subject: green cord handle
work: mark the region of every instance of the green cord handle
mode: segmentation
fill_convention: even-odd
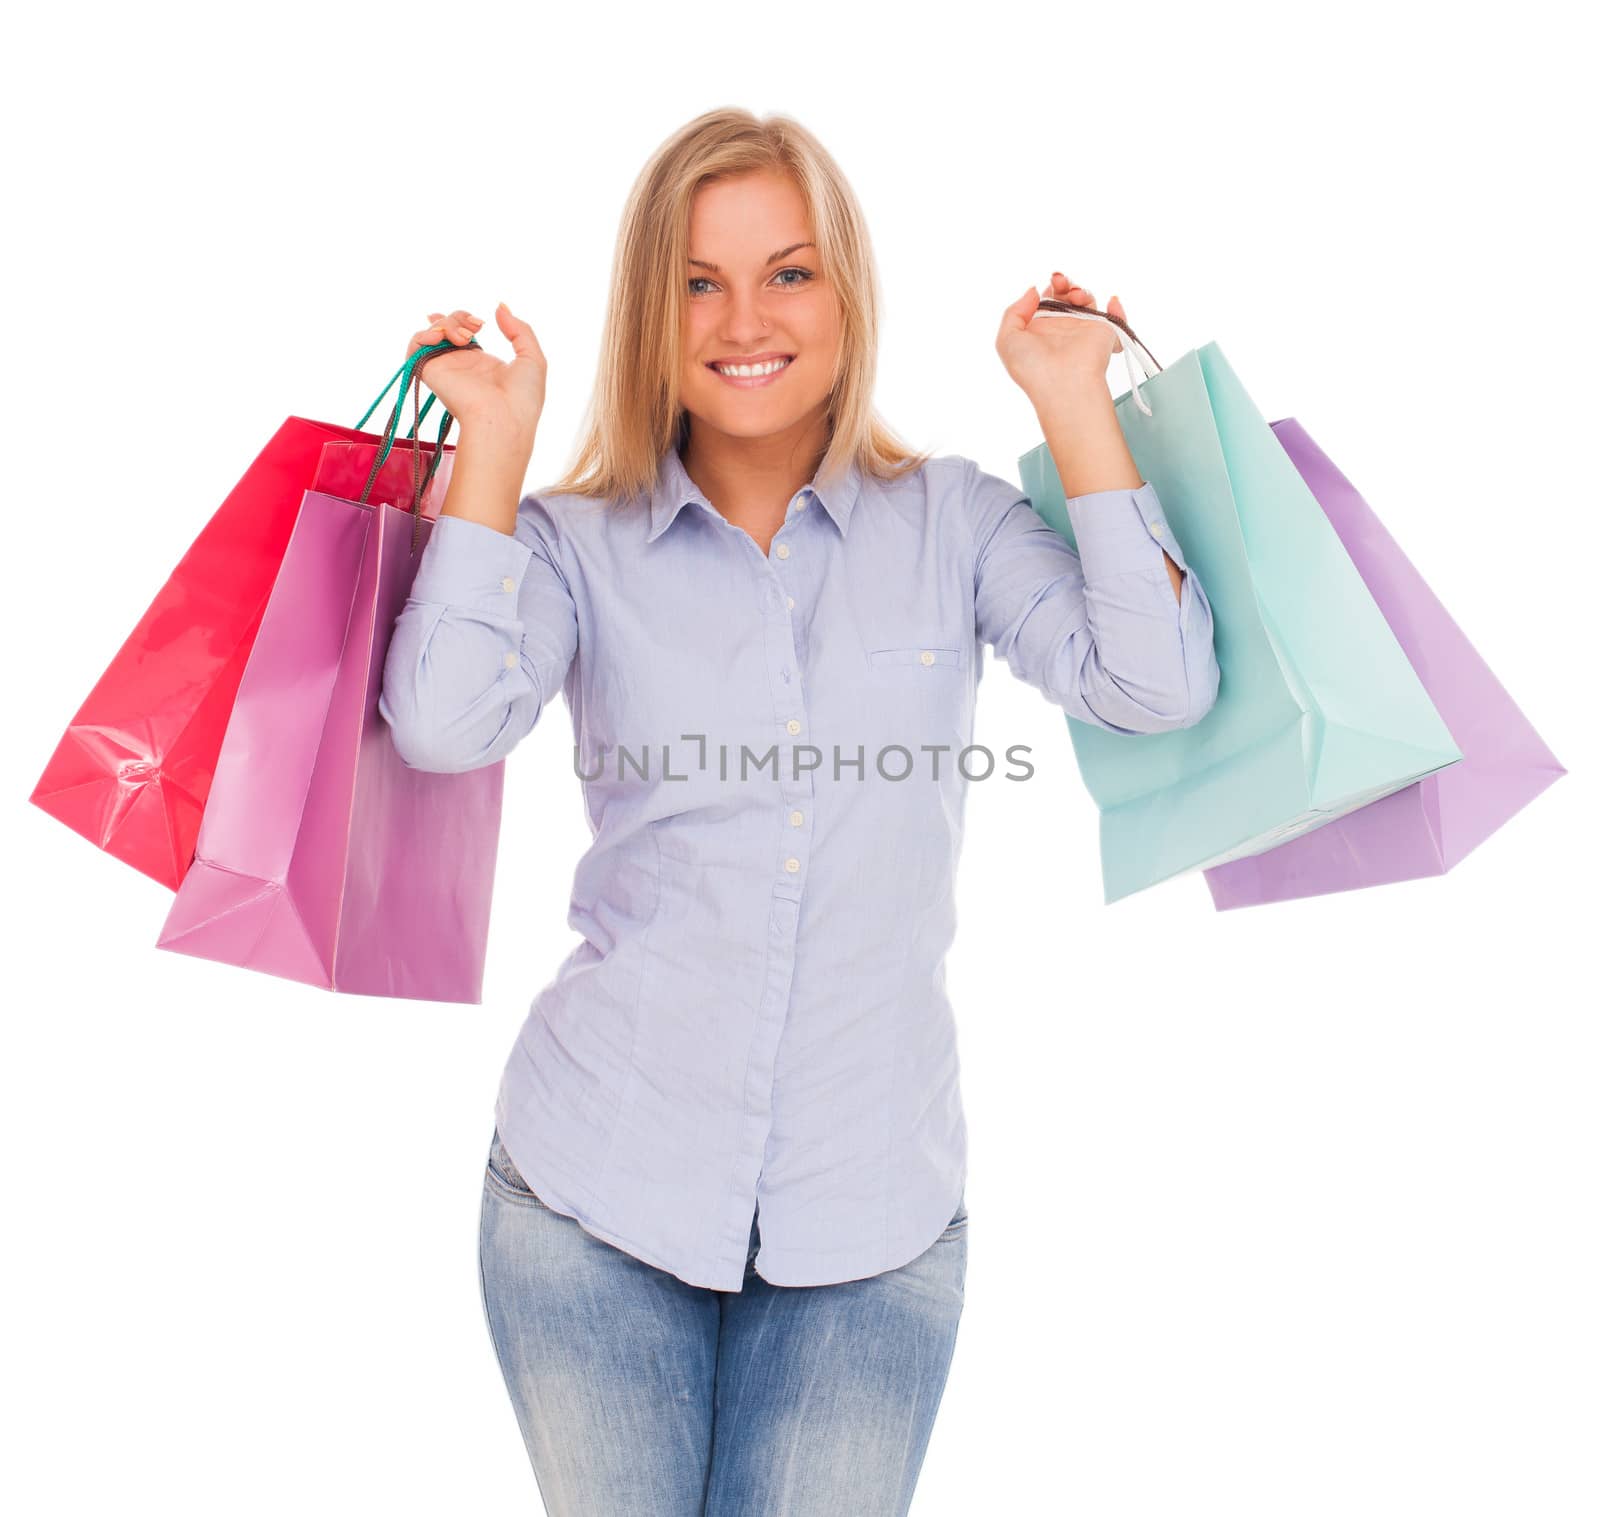
[[[407,357],[356,425],[357,430],[361,429],[398,379],[403,382],[384,430],[383,442],[359,498],[365,504],[379,472],[394,446],[396,431],[407,388],[412,388],[414,417],[408,440],[417,441],[422,417],[437,397],[431,393],[426,405],[420,405],[421,368],[428,360],[445,352],[482,347],[474,338],[460,345],[445,341],[421,348]],[[411,506],[413,521],[412,553],[415,553],[420,532],[421,502],[444,454],[444,443],[455,418],[441,406],[440,423],[433,456],[425,476],[419,476],[420,447],[413,447],[413,496]]]
[[[420,349],[404,361],[355,425],[356,430],[361,430],[388,393],[397,378],[415,366],[417,360],[424,353],[432,353],[456,346],[446,341],[431,348]],[[418,421],[430,410],[436,397],[431,392],[428,401],[423,405]],[[462,346],[481,347],[475,339]],[[407,434],[408,438],[414,437],[417,424],[414,420],[412,431]]]

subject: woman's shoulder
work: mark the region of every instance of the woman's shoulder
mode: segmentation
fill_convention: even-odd
[[[909,471],[887,487],[891,493],[899,493],[907,505],[913,504],[934,517],[939,524],[958,536],[969,538],[979,534],[1018,503],[1028,503],[1025,492],[1008,478],[985,469],[974,457],[954,452],[930,454],[920,468]]]
[[[536,534],[555,549],[568,540],[580,541],[603,531],[618,519],[617,513],[625,507],[611,498],[543,487],[524,492],[518,507],[518,535]]]
[[[586,494],[545,486],[525,491],[521,504],[559,521],[576,520],[617,506],[618,502],[610,497]]]
[[[966,501],[972,498],[1000,494],[1022,495],[1019,487],[1001,475],[989,471],[974,457],[956,452],[940,452],[927,455],[920,467],[907,471],[897,482]]]
[[[975,467],[971,459],[957,453],[930,452],[887,476],[874,476],[869,485],[910,520],[929,516],[959,516]]]
[[[903,468],[888,478],[880,478],[877,482],[883,489],[947,489],[961,481],[965,472],[971,465],[971,460],[957,453],[929,452],[906,459],[912,466]]]

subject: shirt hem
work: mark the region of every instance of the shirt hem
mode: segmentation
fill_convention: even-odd
[[[944,1220],[937,1223],[921,1242],[915,1242],[907,1248],[887,1249],[876,1246],[829,1251],[825,1254],[805,1249],[771,1249],[763,1242],[754,1260],[756,1272],[769,1284],[790,1287],[833,1285],[872,1278],[906,1266],[919,1258],[936,1243],[951,1224],[951,1215],[947,1213]],[[955,1201],[949,1210],[952,1214],[959,1203]]]
[[[669,1274],[686,1284],[703,1288],[737,1292],[742,1287],[746,1260],[741,1258],[737,1273],[710,1279],[683,1273],[653,1250],[601,1220],[592,1208],[592,1195],[580,1181],[546,1181],[540,1164],[526,1164],[513,1147],[516,1140],[498,1116],[496,1122],[502,1144],[528,1186],[547,1209],[577,1223],[593,1237],[652,1267]],[[583,1195],[583,1201],[572,1200],[574,1194]]]

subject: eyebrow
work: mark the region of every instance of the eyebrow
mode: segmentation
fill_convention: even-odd
[[[772,254],[766,261],[767,266],[777,262],[802,248],[815,246],[814,242],[802,241],[791,245]],[[702,267],[719,274],[723,272],[719,265],[709,261],[691,258],[689,264]]]

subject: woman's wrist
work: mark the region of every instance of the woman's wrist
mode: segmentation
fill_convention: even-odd
[[[519,451],[527,458],[531,458],[537,426],[538,416],[526,420],[502,409],[483,409],[466,412],[457,416],[460,431],[458,447],[470,446],[476,451],[514,456]]]
[[[1069,498],[1104,490],[1137,488],[1144,482],[1127,446],[1116,413],[1115,403],[1104,381],[1055,388],[1047,399],[1035,402],[1036,415],[1061,482],[1064,495]]]
[[[517,511],[533,448],[533,434],[516,427],[484,425],[481,421],[469,428],[465,421],[452,457],[450,482],[439,514],[465,517],[510,535],[514,532]]]
[[[1056,379],[1046,391],[1028,396],[1041,423],[1057,419],[1072,421],[1081,416],[1099,412],[1112,404],[1109,388],[1102,376],[1086,374],[1067,380]]]

